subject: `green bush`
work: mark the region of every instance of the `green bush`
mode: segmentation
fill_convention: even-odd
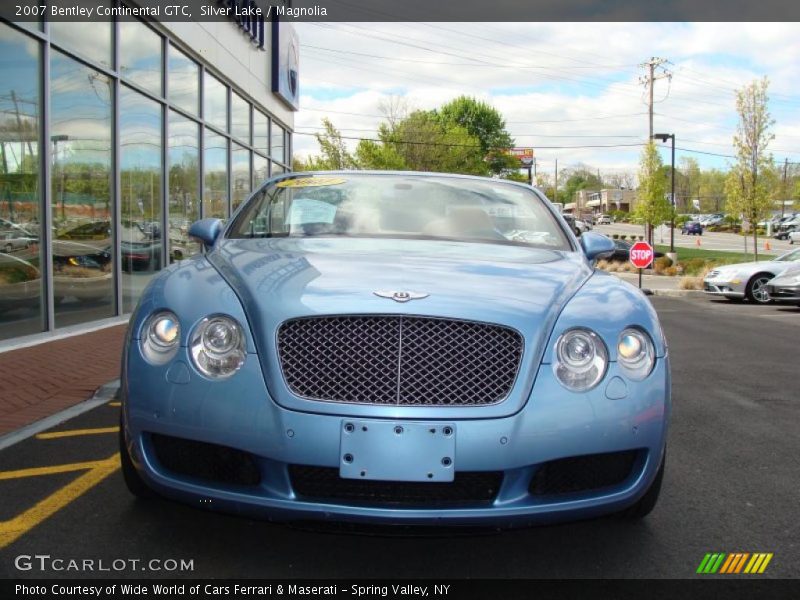
[[[663,257],[656,258],[654,262],[654,269],[658,272],[672,266],[672,260],[666,256],[661,256]]]

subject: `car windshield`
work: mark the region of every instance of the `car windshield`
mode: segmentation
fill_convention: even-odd
[[[799,249],[788,252],[787,254],[782,255],[775,259],[775,261],[784,262],[800,262],[800,249]]]
[[[355,237],[379,237],[454,240],[487,243],[526,245],[562,250],[571,250],[570,242],[562,227],[543,199],[530,189],[500,181],[410,174],[371,174],[345,173],[302,176],[279,180],[255,194],[237,216],[228,232],[229,238],[334,236]]]

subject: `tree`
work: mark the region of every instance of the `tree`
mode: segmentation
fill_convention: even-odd
[[[488,104],[467,96],[461,96],[444,105],[434,113],[446,126],[455,125],[462,127],[470,135],[478,140],[483,157],[488,157],[490,171],[494,173],[499,173],[509,169],[509,162],[499,150],[512,148],[513,140],[505,128],[505,121],[500,113],[494,108]]]
[[[640,163],[639,180],[639,187],[637,193],[637,199],[633,215],[645,223],[649,243],[652,243],[652,227],[671,218],[673,211],[671,204],[666,195],[667,181],[660,155],[652,139],[646,145],[642,152]]]
[[[295,171],[310,170],[335,170],[352,169],[356,167],[355,161],[348,151],[340,132],[328,118],[321,120],[325,131],[314,135],[320,147],[321,155],[317,156],[311,156],[305,161],[294,159],[293,167]]]
[[[680,160],[680,168],[676,168],[676,183],[675,187],[676,201],[676,210],[683,211],[687,211],[692,204],[692,197],[697,195],[700,189],[701,183],[701,173],[698,161],[692,157],[682,157]]]
[[[772,156],[767,150],[769,143],[774,137],[771,128],[774,123],[768,109],[768,78],[756,80],[736,92],[736,105],[739,121],[733,140],[737,158],[728,175],[725,187],[729,211],[742,214],[749,222],[753,233],[754,248],[756,260],[758,259],[758,234],[756,224],[770,213],[772,206],[770,184],[776,180]]]

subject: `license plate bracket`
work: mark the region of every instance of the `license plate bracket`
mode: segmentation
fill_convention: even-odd
[[[340,477],[351,479],[397,481],[442,482],[453,481],[455,470],[455,447],[456,429],[453,423],[368,421],[346,419],[342,421],[340,443]]]

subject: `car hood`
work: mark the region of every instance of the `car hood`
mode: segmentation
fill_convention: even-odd
[[[207,257],[234,289],[241,300],[253,332],[262,362],[275,354],[276,331],[282,322],[293,317],[332,314],[408,314],[472,320],[501,324],[518,329],[525,339],[525,353],[532,364],[537,364],[557,317],[568,300],[593,273],[582,254],[518,246],[422,240],[309,238],[223,239]],[[378,291],[410,291],[429,296],[402,303],[376,295]]]
[[[788,262],[768,261],[759,261],[755,262],[739,263],[715,267],[713,271],[718,271],[721,273],[738,273],[744,275],[751,275],[761,271],[766,271],[774,273],[783,271],[793,264]]]

